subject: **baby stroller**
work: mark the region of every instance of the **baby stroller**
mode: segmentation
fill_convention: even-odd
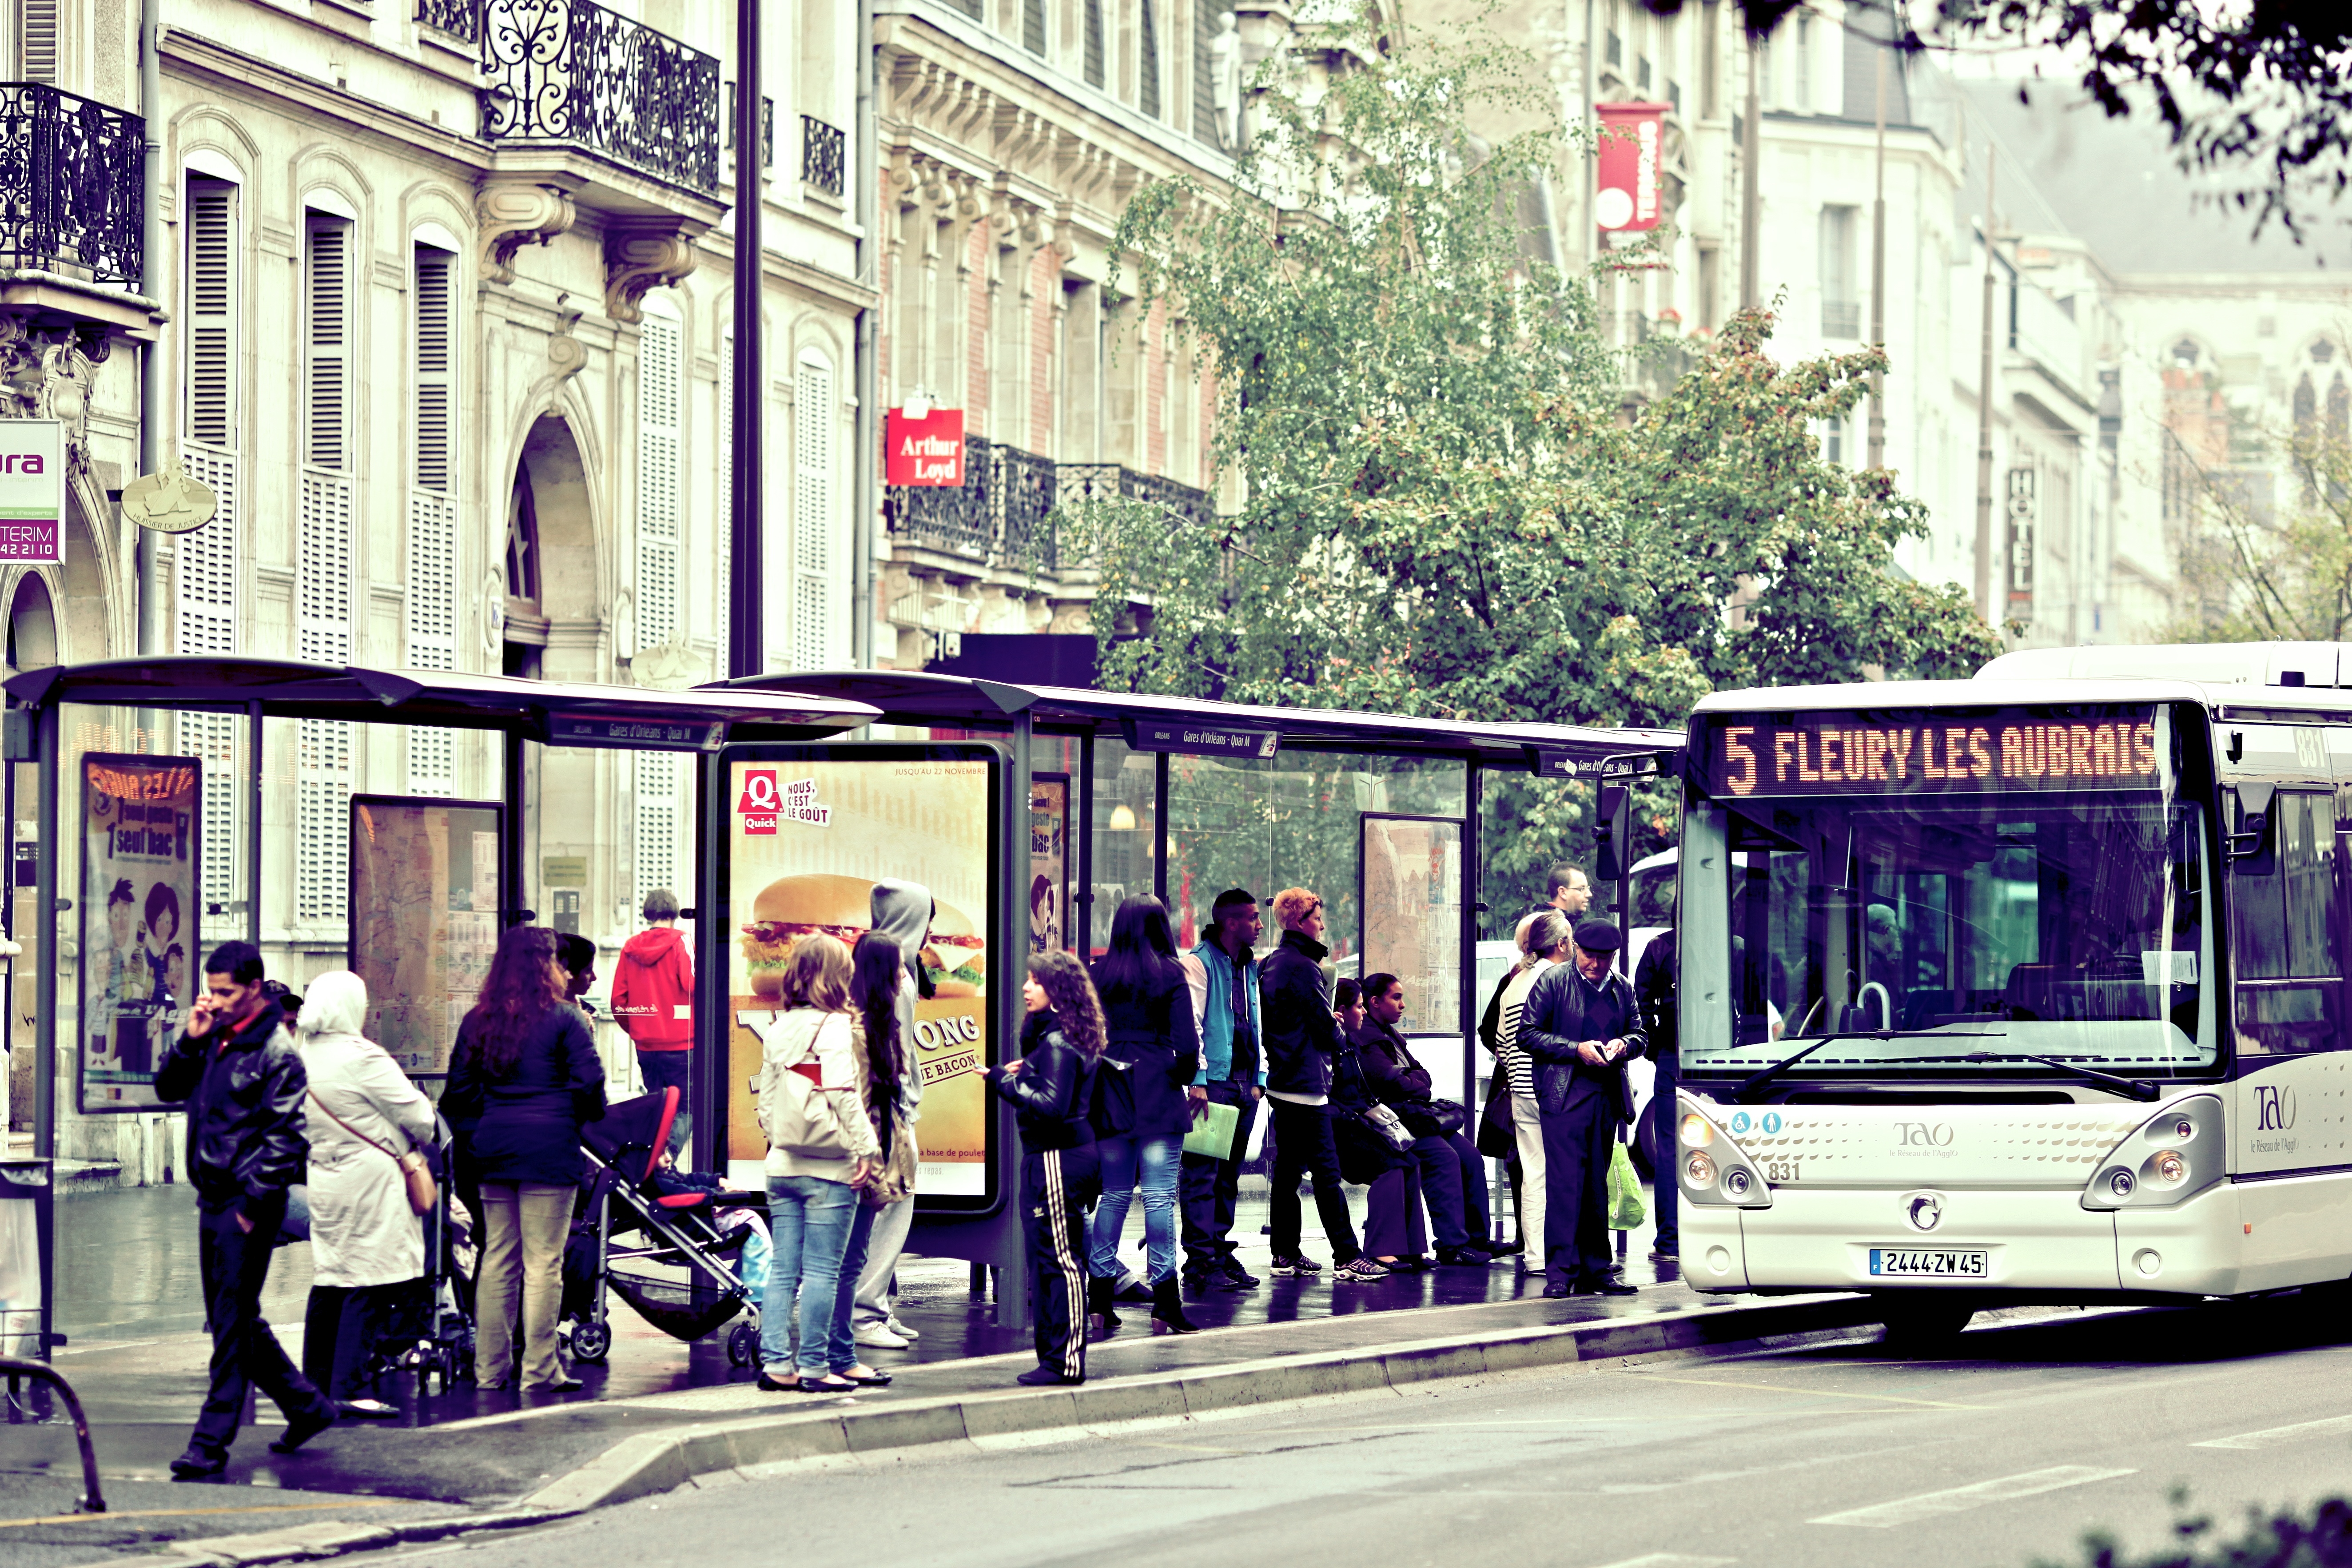
[[[765,1194],[722,1191],[714,1182],[665,1169],[661,1162],[677,1113],[679,1091],[671,1088],[618,1103],[582,1132],[589,1170],[565,1251],[561,1329],[576,1363],[601,1363],[611,1349],[606,1289],[615,1291],[646,1321],[681,1342],[693,1342],[748,1310],[749,1318],[730,1331],[726,1348],[732,1365],[750,1366],[758,1353],[758,1306],[742,1279],[740,1257],[751,1226],[722,1230],[718,1218],[724,1209],[765,1207]]]
[[[454,1136],[447,1123],[436,1116],[434,1144],[425,1152],[436,1179],[436,1202],[423,1217],[425,1244],[425,1271],[421,1296],[421,1321],[413,1321],[379,1342],[380,1365],[413,1372],[420,1396],[430,1394],[436,1380],[444,1393],[475,1380],[474,1268],[478,1242],[473,1221],[457,1201],[454,1184]]]

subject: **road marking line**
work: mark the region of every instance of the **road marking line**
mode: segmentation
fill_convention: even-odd
[[[1731,1558],[1660,1552],[1648,1554],[1604,1565],[1601,1568],[1725,1568],[1738,1560]]]
[[[0,1528],[7,1528],[82,1522],[102,1522],[114,1520],[147,1517],[184,1517],[319,1510],[393,1506],[403,1500],[341,1499],[335,1501],[294,1505],[271,1505],[131,1510],[111,1510],[103,1514],[84,1513],[0,1520]]]
[[[2189,1446],[2200,1447],[2245,1450],[2258,1450],[2352,1432],[2352,1415],[2319,1419],[2194,1443]]]
[[[1839,1391],[1791,1388],[1788,1386],[1725,1380],[1676,1377],[1653,1373],[1645,1380],[1708,1386],[1738,1388],[1815,1397],[1831,1397],[1934,1408],[1979,1410],[1994,1408],[1985,1405],[1915,1398],[1849,1393]]]
[[[2135,1469],[2069,1466],[2058,1466],[1814,1518],[1806,1522],[1869,1528],[1891,1528],[1921,1520],[2137,1473]]]

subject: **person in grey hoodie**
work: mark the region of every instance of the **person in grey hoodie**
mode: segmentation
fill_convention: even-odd
[[[919,1332],[895,1319],[890,1300],[896,1267],[910,1232],[915,1203],[911,1194],[877,1214],[858,1279],[853,1312],[853,1337],[859,1347],[905,1349]],[[930,997],[934,990],[919,955],[928,941],[936,901],[927,886],[909,881],[885,879],[876,882],[869,898],[869,930],[895,942],[904,956],[908,983],[898,988],[896,1000],[900,1040],[913,1042],[916,996]],[[910,1127],[919,1117],[922,1086],[914,1049],[905,1050],[901,1094]]]

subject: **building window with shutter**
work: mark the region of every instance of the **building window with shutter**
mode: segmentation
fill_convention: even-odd
[[[671,642],[681,631],[679,561],[681,501],[683,334],[680,320],[662,313],[664,305],[647,301],[640,334],[639,376],[636,642],[638,650]]]
[[[1139,105],[1144,115],[1158,119],[1161,111],[1159,46],[1155,8],[1152,0],[1139,0]]]
[[[55,85],[59,83],[59,20],[60,0],[16,0],[18,80]]]
[[[1082,69],[1085,82],[1098,89],[1105,85],[1105,22],[1101,0],[1081,0],[1083,8]]]
[[[413,467],[410,475],[405,577],[405,664],[412,669],[453,670],[457,668],[458,615],[458,531],[453,478],[456,459],[454,416],[457,405],[455,291],[458,259],[455,252],[420,242],[413,247]],[[447,730],[412,728],[405,730],[408,793],[446,797],[456,794],[454,734]]]
[[[1821,289],[1822,305],[1822,335],[1829,339],[1858,339],[1861,328],[1857,257],[1858,209],[1851,205],[1826,205],[1821,211],[1819,237]]]
[[[184,385],[180,457],[185,469],[214,490],[219,508],[208,526],[174,538],[173,647],[178,655],[230,654],[240,648],[237,584],[243,493],[239,448],[242,254],[241,191],[230,182],[190,174],[185,180],[180,300]],[[219,714],[183,714],[176,719],[179,750],[202,759],[204,773],[204,900],[226,913],[242,907],[247,824],[241,742],[246,721]]]
[[[306,661],[339,667],[352,662],[353,571],[352,382],[356,235],[349,220],[314,212],[306,217],[302,268],[301,417],[295,561],[297,656]],[[296,747],[296,922],[344,921],[349,811],[354,736],[349,723],[306,720],[298,721]]]
[[[731,324],[721,331],[718,395],[718,492],[726,499],[726,508],[718,520],[715,531],[716,572],[713,585],[713,679],[730,676],[731,550],[734,518],[734,427],[735,338]]]
[[[794,412],[794,462],[793,489],[791,647],[793,666],[803,670],[832,668],[833,568],[835,498],[835,446],[836,413],[831,364],[813,353],[803,353],[797,366]]]

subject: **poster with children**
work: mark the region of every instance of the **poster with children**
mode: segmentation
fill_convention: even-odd
[[[156,1067],[170,1047],[199,978],[198,900],[200,763],[196,758],[91,753],[82,759],[82,797],[85,842],[79,898],[79,1108],[83,1114],[155,1110],[159,1104],[152,1089]]]

